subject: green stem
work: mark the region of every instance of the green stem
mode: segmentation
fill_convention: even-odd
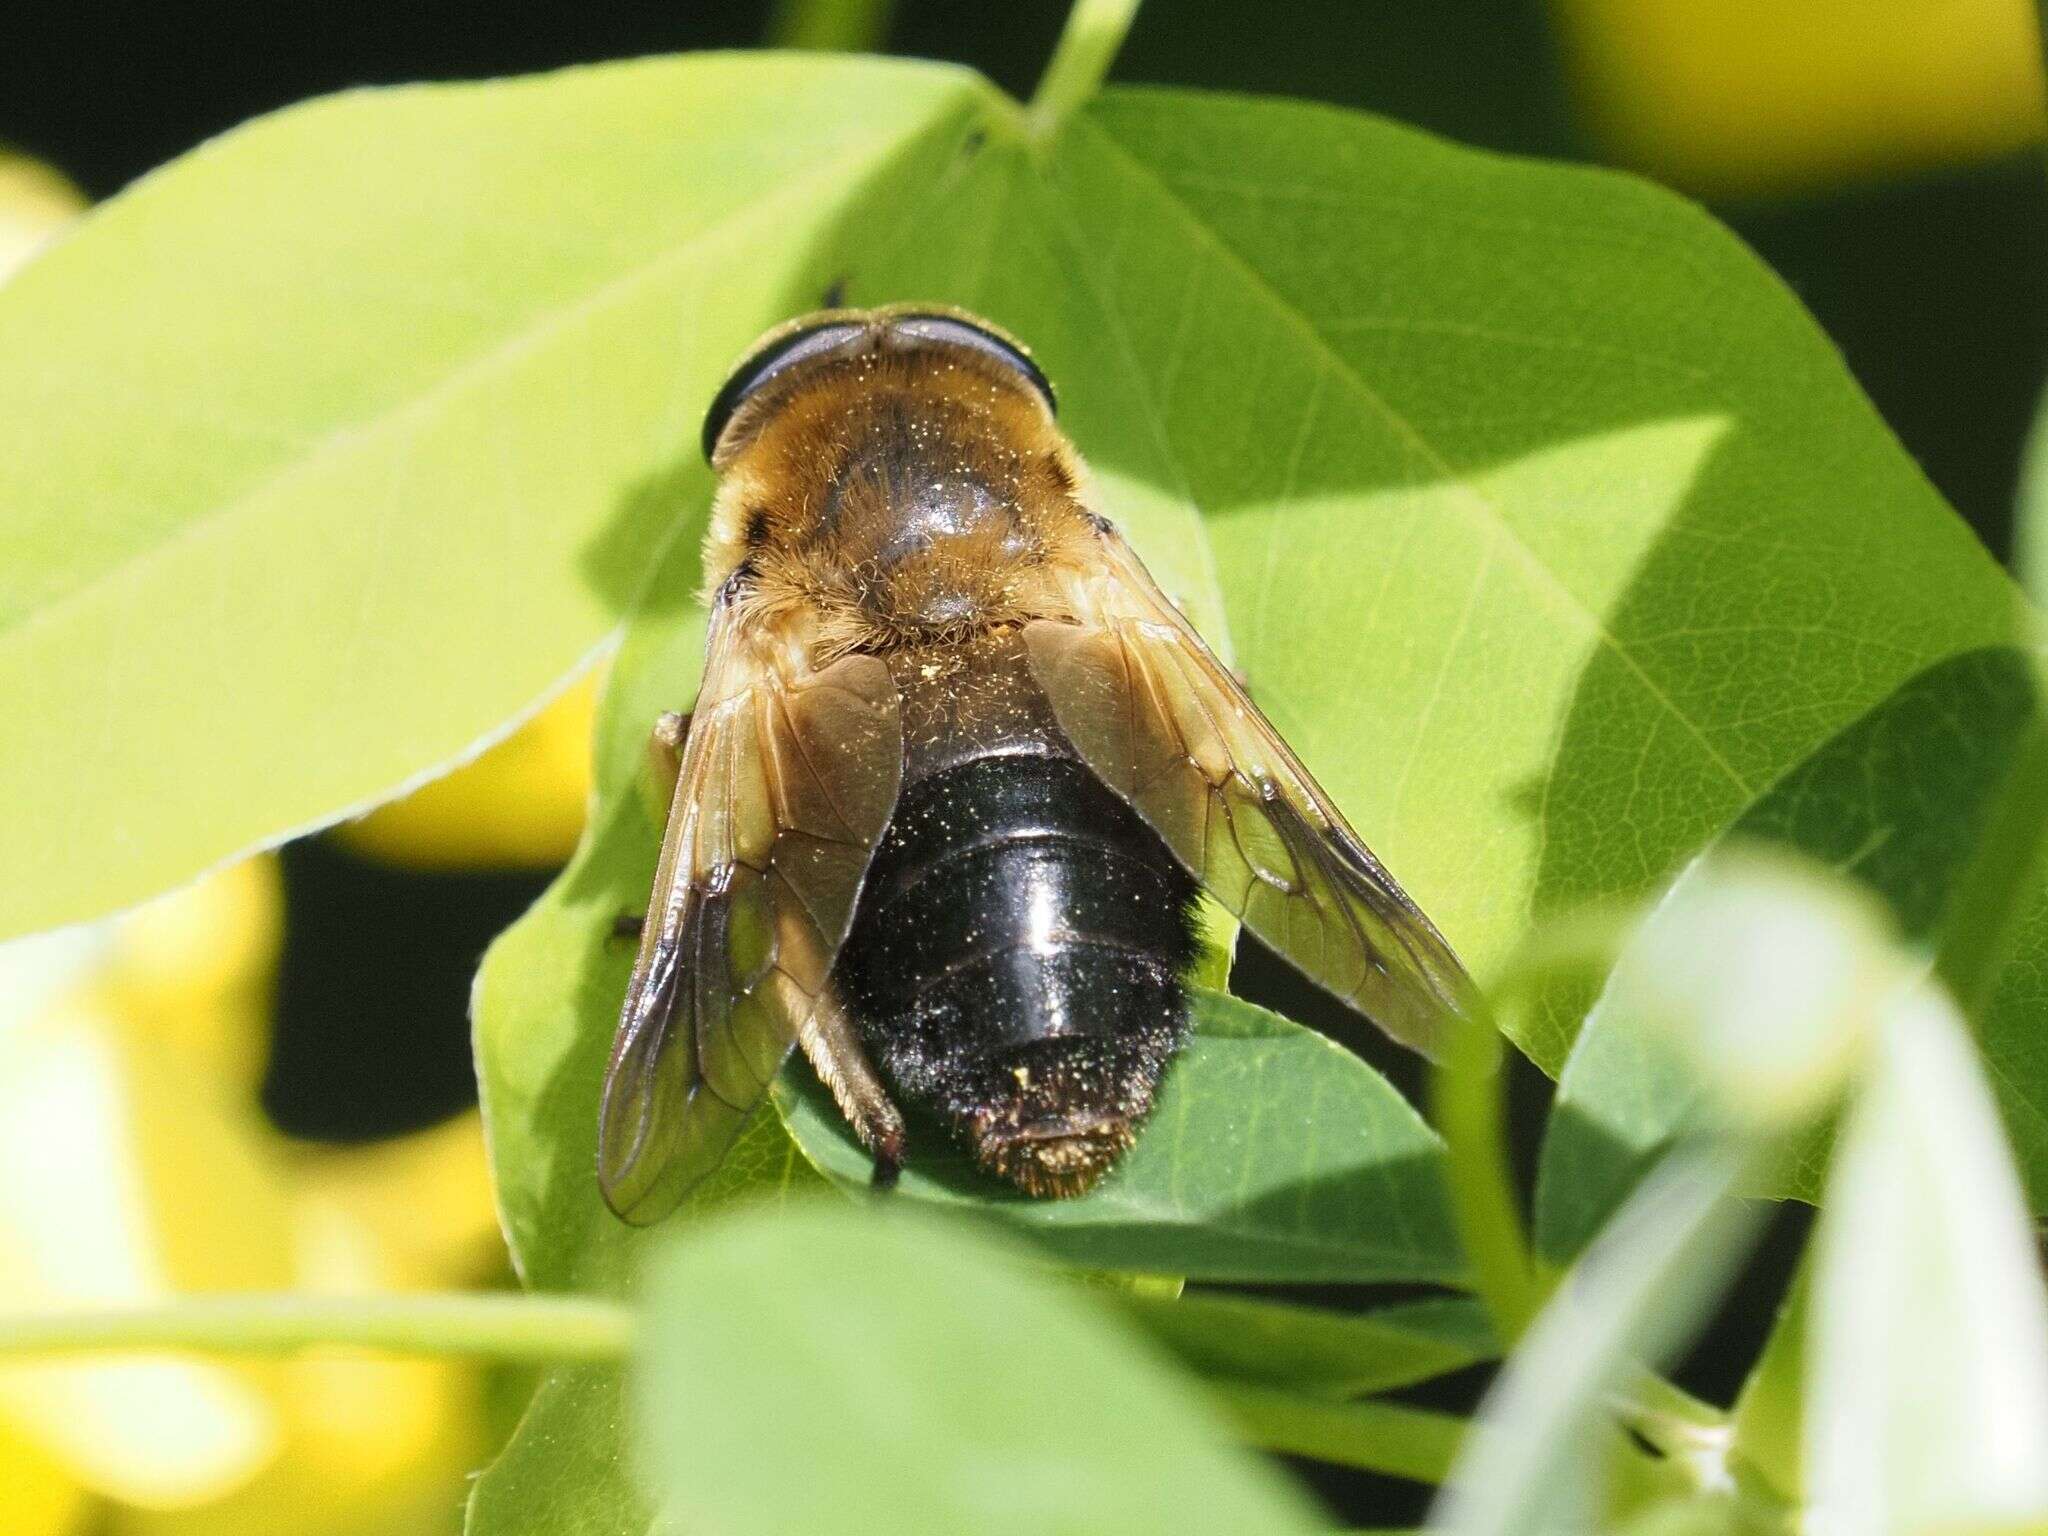
[[[346,1347],[422,1355],[465,1355],[527,1361],[620,1359],[634,1334],[632,1313],[621,1304],[592,1298],[501,1293],[446,1293],[341,1297],[257,1294],[190,1297],[160,1307],[0,1314],[0,1356],[180,1350],[243,1354],[285,1354],[320,1347]]]
[[[1509,1160],[1503,1099],[1500,1037],[1487,1010],[1477,1004],[1453,1022],[1446,1052],[1434,1076],[1432,1098],[1435,1119],[1447,1145],[1450,1192],[1456,1226],[1472,1268],[1475,1288],[1486,1304],[1504,1349],[1511,1347],[1540,1308],[1544,1296],[1524,1230]]]
[[[1467,1426],[1465,1421],[1454,1416],[1380,1401],[1334,1402],[1302,1398],[1280,1390],[1237,1383],[1211,1383],[1212,1394],[1250,1439],[1264,1449],[1436,1485],[1447,1476]]]
[[[894,0],[777,0],[767,30],[768,47],[812,51],[875,52],[885,41],[894,10]]]
[[[1639,1368],[1614,1395],[1615,1405],[1632,1426],[1642,1431],[1647,1439],[1663,1448],[1658,1431],[1662,1427],[1719,1434],[1727,1430],[1731,1421],[1727,1412],[1693,1395],[1646,1368]]]
[[[1046,142],[1068,116],[1098,90],[1134,19],[1141,0],[1075,0],[1055,49],[1027,111],[1027,135],[1036,142]]]

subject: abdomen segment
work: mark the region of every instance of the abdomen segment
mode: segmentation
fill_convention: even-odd
[[[1015,753],[975,756],[905,785],[894,819],[875,856],[835,975],[871,1059],[901,1104],[943,1119],[989,1170],[1038,1195],[1072,1195],[1086,1190],[1127,1146],[1152,1103],[1161,1072],[1185,1035],[1187,1007],[1182,978],[1193,959],[1195,885],[1160,839],[1080,762],[1062,757]]]

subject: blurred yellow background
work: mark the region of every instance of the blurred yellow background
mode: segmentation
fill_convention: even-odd
[[[1552,0],[1584,118],[1611,158],[1706,197],[1776,195],[1991,156],[2039,143],[2048,127],[2041,62],[2040,25],[2032,0]]]
[[[311,1149],[274,1131],[257,1106],[281,913],[274,858],[241,862],[124,917],[0,947],[0,1309],[150,1304],[184,1292],[283,1291],[365,1293],[489,1284],[504,1271],[475,1112],[422,1133],[359,1149]],[[0,1529],[13,1536],[70,1531],[92,1510],[103,1528],[122,1532],[431,1531],[456,1529],[462,1479],[486,1453],[481,1377],[471,1365],[323,1356],[248,1365],[169,1356],[13,1366],[0,1371]]]

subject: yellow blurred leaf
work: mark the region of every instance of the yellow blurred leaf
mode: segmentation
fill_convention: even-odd
[[[262,1118],[253,1092],[279,929],[277,871],[268,859],[226,870],[120,920],[0,947],[0,1307],[159,1302],[181,1291],[288,1290],[345,1295],[475,1279],[501,1254],[476,1115],[376,1147],[317,1151],[292,1146]],[[0,1370],[0,1425],[80,1500],[79,1484],[114,1499],[113,1528],[140,1532],[397,1534],[453,1527],[464,1476],[483,1454],[481,1378],[470,1364],[319,1355],[313,1358],[221,1365],[168,1356],[53,1362]],[[12,1481],[0,1476],[0,1533],[28,1527],[9,1502]],[[0,1437],[0,1474],[13,1443]]]
[[[178,1230],[183,1222],[216,1232],[233,1220],[248,1234],[238,1254],[260,1245],[261,1200],[226,1209],[250,1175],[248,1151],[207,1123],[208,1105],[166,1094],[140,1109],[120,1029],[74,996],[34,1018],[0,1021],[0,1306],[136,1304],[166,1299],[175,1287],[174,1256],[205,1274],[233,1273]],[[244,1373],[172,1356],[12,1367],[0,1373],[0,1418],[80,1480],[110,1497],[141,1503],[172,1504],[212,1498],[251,1475],[278,1443],[275,1416]],[[184,1175],[175,1199],[158,1203],[137,1151],[145,1139]],[[64,934],[8,945],[0,971],[33,971],[48,960],[28,947],[74,942]],[[244,1284],[275,1286],[279,1270],[263,1264]]]
[[[278,1141],[251,1099],[218,1079],[205,1074],[160,1041],[133,1038],[126,1043],[122,1065],[129,1110],[123,1149],[132,1163],[147,1209],[153,1213],[158,1264],[170,1289],[183,1292],[289,1289],[293,1283],[293,1196]]]
[[[396,1287],[450,1285],[472,1282],[508,1265],[490,1182],[480,1114],[471,1111],[425,1131],[364,1146],[310,1153],[301,1168],[305,1184],[314,1196],[341,1209],[375,1235]]]
[[[59,1536],[79,1528],[89,1502],[85,1491],[57,1461],[28,1440],[0,1422],[0,1528],[10,1536]]]
[[[0,151],[0,281],[21,265],[85,208],[82,195],[62,176],[38,162]]]
[[[173,1047],[253,1101],[264,1066],[283,918],[282,878],[275,856],[261,855],[215,871],[192,885],[144,905],[110,927],[111,941],[100,978],[109,1012],[125,1026]]]
[[[144,1536],[353,1536],[457,1530],[464,1478],[485,1454],[481,1374],[472,1363],[317,1354],[287,1362],[277,1373],[285,1437],[280,1453],[260,1474],[227,1498],[203,1507],[173,1511],[123,1511],[114,1529]],[[298,1289],[315,1294],[383,1293],[402,1287],[408,1280],[375,1231],[343,1206],[309,1196],[300,1203],[295,1244]]]
[[[340,825],[333,835],[358,853],[414,868],[521,868],[550,866],[567,860],[582,830],[590,784],[590,756],[597,678],[583,676],[515,732],[467,764],[355,822]]]
[[[1776,194],[1852,179],[1978,159],[2036,143],[2047,128],[2038,21],[2031,0],[1553,0],[1589,124],[1617,158],[1709,196]]]

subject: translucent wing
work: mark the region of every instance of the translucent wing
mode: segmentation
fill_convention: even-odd
[[[1023,631],[1027,655],[1062,729],[1093,771],[1138,811],[1203,885],[1256,935],[1310,977],[1404,1043],[1433,1055],[1448,1013],[1462,1010],[1472,984],[1445,940],[1356,834],[1246,693],[1159,589],[1120,535],[1104,526],[1101,571],[1074,580],[1067,594],[1073,620],[1036,620]]]
[[[884,663],[872,656],[853,655],[815,672],[803,669],[801,643],[748,641],[723,606],[714,617],[703,685],[686,741],[647,918],[603,1089],[599,1129],[599,1184],[610,1208],[630,1222],[656,1221],[719,1164],[820,1002],[874,849],[893,811],[901,778],[902,745],[897,692]]]

